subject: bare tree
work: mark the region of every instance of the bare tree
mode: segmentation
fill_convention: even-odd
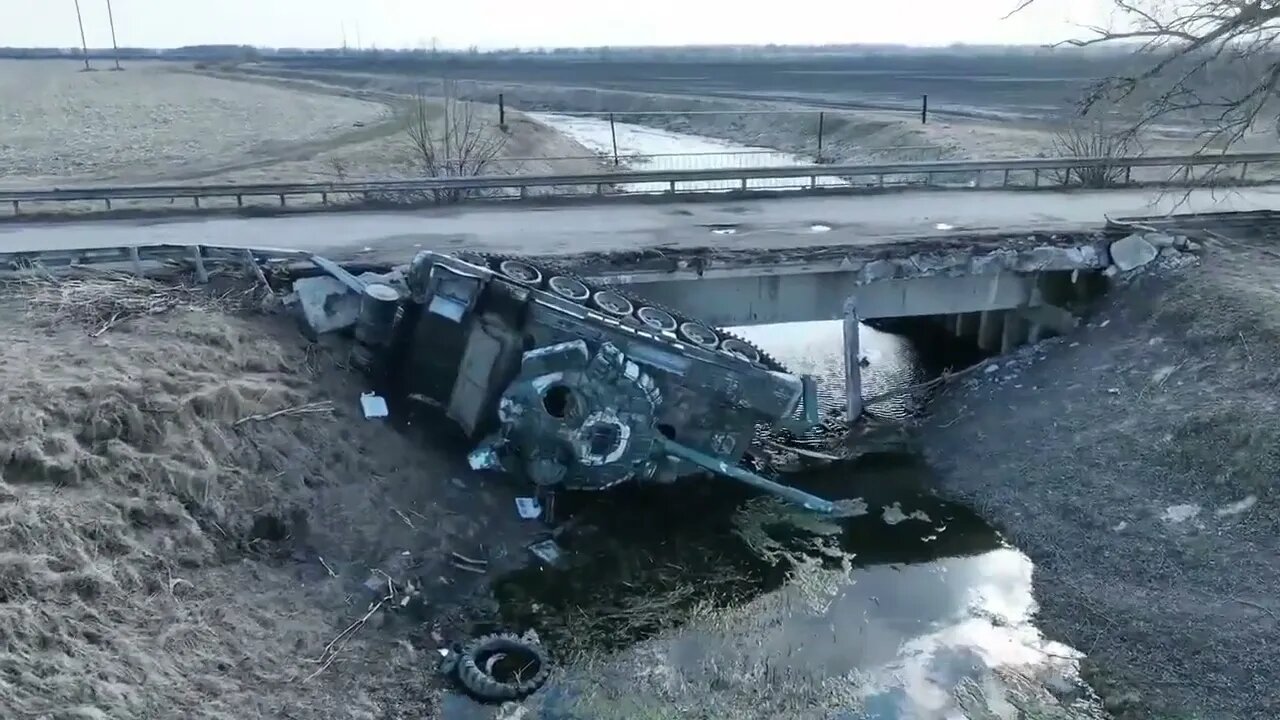
[[[478,118],[473,102],[458,100],[455,83],[445,80],[442,97],[436,102],[427,96],[423,88],[419,88],[410,107],[406,134],[416,169],[429,177],[468,177],[481,175],[499,158],[506,144],[507,136]],[[462,190],[439,190],[432,193],[437,202],[455,202],[466,197],[467,192]]]
[[[1117,159],[1128,157],[1136,144],[1133,134],[1126,132],[1118,132],[1112,129],[1103,121],[1073,123],[1067,128],[1056,133],[1053,139],[1053,154],[1060,157],[1085,158],[1100,158],[1098,163],[1078,168],[1055,171],[1055,181],[1064,184],[1076,183],[1089,188],[1104,188],[1122,184],[1128,172],[1128,167]]]
[[[1085,27],[1088,36],[1063,41],[1062,45],[1085,47],[1109,43],[1132,43],[1141,62],[1134,72],[1101,79],[1092,85],[1081,101],[1082,115],[1101,109],[1102,104],[1132,102],[1140,108],[1129,122],[1129,131],[1135,134],[1163,119],[1193,119],[1201,123],[1201,151],[1214,149],[1224,152],[1264,122],[1280,131],[1280,117],[1275,104],[1280,83],[1280,51],[1274,46],[1280,34],[1280,0],[1112,0],[1115,10],[1111,27]],[[1011,16],[1039,1],[1021,0]]]

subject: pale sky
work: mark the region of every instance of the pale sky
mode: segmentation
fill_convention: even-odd
[[[429,47],[434,37],[442,48],[480,48],[622,45],[885,43],[934,46],[960,42],[978,44],[1039,44],[1079,34],[1078,24],[1106,24],[1112,0],[1042,0],[1011,20],[1000,19],[1017,5],[1017,0],[807,0],[799,3],[768,0],[112,0],[117,33],[121,46],[170,47],[195,44],[242,44],[283,47],[338,47],[345,27],[348,44],[355,48],[358,34],[362,47],[403,48]],[[80,45],[73,0],[0,0],[0,46],[72,47]],[[80,0],[89,46],[110,47],[106,0]]]

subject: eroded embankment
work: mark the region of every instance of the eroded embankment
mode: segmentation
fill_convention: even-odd
[[[1010,536],[1036,563],[1035,587],[1045,631],[1088,653],[1090,677],[1111,710],[1122,717],[1199,717],[1274,718],[1280,710],[1273,679],[1280,675],[1280,565],[1280,535],[1275,478],[1280,466],[1280,381],[1280,264],[1273,249],[1200,236],[1207,248],[1200,265],[1161,270],[1123,285],[1086,327],[1002,361],[996,370],[954,388],[935,403],[923,441],[941,475],[939,493],[969,501]]]
[[[0,718],[232,718],[433,716],[435,692],[423,669],[435,646],[457,639],[455,624],[441,619],[482,581],[447,564],[450,550],[500,562],[521,557],[503,544],[523,537],[502,484],[476,482],[459,457],[412,428],[402,434],[360,416],[358,396],[364,382],[347,368],[345,353],[306,342],[286,318],[259,313],[253,292],[209,292],[131,278],[88,283],[29,281],[8,288],[0,304],[0,379],[6,393],[0,409]],[[424,624],[382,635],[369,628],[334,641],[380,597],[361,586],[372,571],[404,551],[433,584]]]

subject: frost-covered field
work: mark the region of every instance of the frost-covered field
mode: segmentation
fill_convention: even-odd
[[[233,168],[289,156],[379,123],[389,113],[381,104],[334,95],[316,94],[179,72],[181,66],[164,63],[132,62],[122,71],[80,72],[76,61],[0,60],[0,186],[14,187],[97,180],[148,181],[197,177],[210,171]]]

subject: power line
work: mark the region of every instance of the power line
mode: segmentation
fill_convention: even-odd
[[[87,48],[87,43],[80,9],[79,0],[74,0],[77,17],[82,44],[83,57],[86,71],[91,70]]]
[[[117,42],[114,24],[114,20],[112,11],[111,0],[106,0],[107,9],[115,59],[115,70],[121,70],[119,50]]]

